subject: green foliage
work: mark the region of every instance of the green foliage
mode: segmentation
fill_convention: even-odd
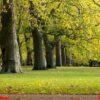
[[[23,55],[27,55],[25,53],[25,40],[23,37],[24,32],[26,34],[31,38],[31,32],[30,27],[32,28],[37,27],[40,32],[41,30],[41,33],[46,34],[51,42],[55,42],[55,38],[53,37],[57,37],[60,36],[62,44],[66,46],[67,51],[68,55],[69,53],[73,54],[76,63],[84,63],[88,64],[88,63],[90,59],[100,61],[100,54],[99,52],[100,48],[99,44],[100,45],[100,21],[100,8],[98,0],[94,1],[96,0],[60,0],[19,0],[21,1],[15,0],[16,8],[16,12],[17,24],[16,22],[17,27],[17,31],[18,35],[21,34],[20,41],[24,41],[24,43],[23,47],[21,47],[24,52]],[[0,13],[2,10],[2,0],[0,2]],[[32,42],[31,40],[30,46],[32,49]],[[32,4],[32,8],[30,9],[31,4]],[[0,25],[0,30],[1,28],[1,23]],[[23,56],[23,58],[27,58],[25,57]],[[31,21],[31,25],[30,23]]]

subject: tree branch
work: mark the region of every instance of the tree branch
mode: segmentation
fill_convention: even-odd
[[[94,3],[95,4],[99,7],[100,7],[100,4],[98,3],[94,0],[92,0]]]

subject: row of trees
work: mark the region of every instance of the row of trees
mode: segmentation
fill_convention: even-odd
[[[19,0],[21,1],[13,0],[1,0],[0,2],[1,6],[0,9],[1,13],[0,20],[1,24],[0,25],[1,30],[0,33],[0,45],[1,49],[2,65],[1,72],[9,72],[18,73],[22,72],[21,67],[21,65],[25,64],[26,65],[34,65],[33,70],[41,70],[50,68],[54,68],[57,66],[79,65],[87,65],[92,61],[100,62],[99,45],[100,44],[99,37],[99,7],[96,5],[99,3],[91,0],[84,0],[86,1],[78,0],[40,0]]]

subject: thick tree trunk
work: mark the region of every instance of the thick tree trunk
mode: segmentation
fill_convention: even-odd
[[[6,63],[6,57],[5,52],[5,48],[1,48],[2,58],[2,66],[0,67],[7,66],[5,65]]]
[[[55,67],[54,64],[54,48],[46,48],[46,56],[47,64],[47,68],[54,68]]]
[[[62,62],[61,51],[61,43],[60,39],[58,39],[56,45],[56,66],[62,66]]]
[[[26,45],[27,53],[27,59],[26,64],[31,66],[32,64],[32,51],[30,47],[30,37],[29,37],[25,34],[24,33]]]
[[[46,53],[46,58],[47,64],[47,68],[54,68],[55,67],[54,62],[54,47],[53,42],[49,41],[49,40],[46,34],[43,35],[45,45]]]
[[[61,52],[62,50],[62,66],[66,66],[66,51],[64,46],[62,44]]]
[[[19,35],[21,27],[21,16],[18,21],[18,26],[16,30],[17,34],[17,39],[19,48],[20,60],[21,65],[23,65],[22,58],[22,54],[21,49],[22,43],[20,41]]]
[[[20,61],[19,51],[17,39],[15,25],[15,19],[14,4],[14,0],[9,0],[9,1],[7,0],[3,0],[3,4],[4,10],[1,15],[2,29],[2,34],[0,34],[1,45],[3,58],[3,64],[1,72],[2,70],[2,72],[17,73],[21,72]]]
[[[43,53],[42,42],[42,34],[37,30],[39,29],[36,28],[32,29],[33,40],[34,46],[33,44],[34,48],[34,68],[32,69],[37,70],[42,70],[46,69],[46,61],[45,57]]]

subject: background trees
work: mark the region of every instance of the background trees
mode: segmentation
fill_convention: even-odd
[[[2,1],[0,1],[1,7],[0,6],[1,17],[0,15],[1,21],[0,27],[1,31],[0,34],[2,60],[2,65],[6,63],[3,63],[10,57],[13,58],[14,62],[17,61],[17,62],[21,62],[22,65],[34,65],[33,69],[40,69],[53,68],[57,66],[61,66],[72,65],[70,66],[79,65],[90,65],[94,62],[95,62],[94,66],[99,65],[100,57],[99,49],[100,49],[99,45],[100,43],[99,37],[100,20],[99,22],[100,15],[99,10],[100,10],[98,2],[97,2],[93,0],[84,0],[84,2],[81,0],[75,0],[77,1],[71,0],[50,0],[52,1],[46,0],[21,0],[18,2],[15,0],[14,2],[15,6],[15,14],[12,6],[12,8],[7,7],[9,6],[9,5],[6,0]],[[5,57],[5,47],[6,49],[8,45],[9,49],[8,51],[8,48],[6,53],[9,52],[9,57]],[[17,59],[16,55],[17,54],[12,52],[15,51],[20,54],[21,59]],[[16,37],[18,42],[19,49],[14,47],[16,41]],[[6,64],[8,65],[6,66],[14,66],[14,64],[11,64],[11,59],[10,62]],[[12,33],[14,35],[8,37],[8,33]],[[16,30],[15,27],[15,16],[16,18]],[[8,14],[10,10],[11,14]],[[3,16],[7,15],[6,18]],[[9,2],[13,2],[13,1],[9,1]],[[6,1],[6,5],[5,7],[5,3]],[[11,15],[13,12],[13,16]],[[12,27],[7,27],[10,26]],[[17,33],[17,37],[16,36]],[[13,53],[13,57],[12,56]]]

